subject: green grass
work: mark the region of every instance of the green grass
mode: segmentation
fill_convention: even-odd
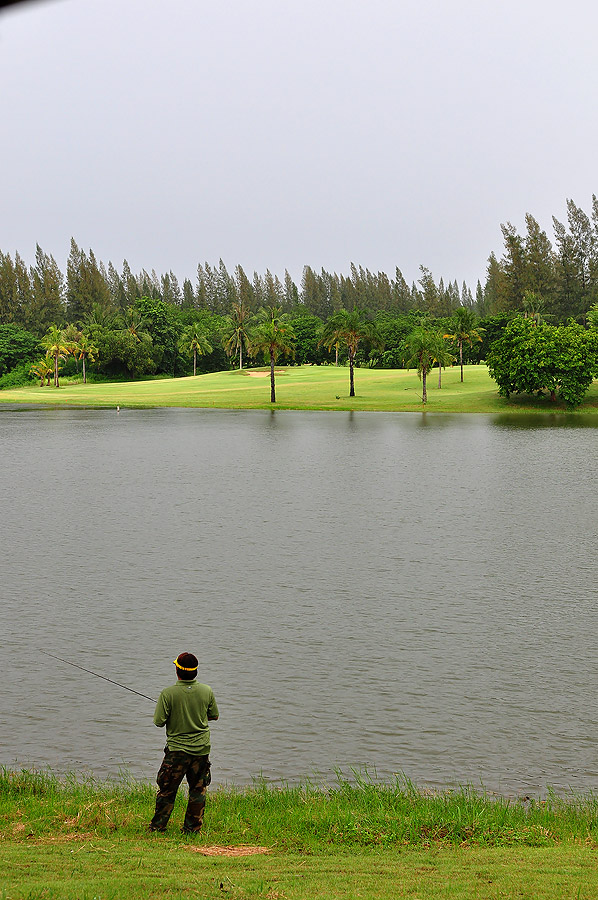
[[[70,384],[64,379],[59,388],[32,386],[0,391],[0,401],[5,403],[100,407],[206,407],[244,409],[270,409],[268,369],[254,369],[250,371],[229,371],[184,378],[96,384]],[[422,411],[421,383],[414,371],[357,369],[355,373],[356,398],[349,398],[349,373],[347,367],[321,366],[299,366],[276,369],[277,409]],[[497,389],[485,366],[466,366],[464,384],[457,366],[444,372],[442,389],[437,388],[437,370],[428,380],[428,402],[424,409],[433,412],[470,412],[485,413],[565,411],[564,405],[543,398],[527,397],[507,400],[498,396]],[[598,383],[594,383],[577,413],[598,415]]]
[[[109,784],[72,779],[61,781],[47,773],[2,771],[0,775],[0,900],[111,898],[235,898],[421,898],[590,898],[598,896],[598,799],[591,797],[561,799],[550,794],[545,801],[514,802],[485,796],[468,789],[436,794],[419,791],[406,780],[387,785],[357,779],[353,784],[341,778],[332,786],[317,788],[309,785],[275,788],[259,783],[248,789],[221,788],[209,791],[205,825],[201,837],[187,838],[179,833],[185,798],[180,796],[167,835],[149,834],[145,827],[153,811],[154,787],[125,781]],[[207,857],[197,851],[207,845],[268,847],[270,853],[239,858]]]
[[[523,849],[518,850],[473,848],[421,850],[339,852],[316,855],[274,852],[269,855],[232,859],[203,857],[180,842],[157,845],[144,840],[132,841],[114,839],[28,845],[2,845],[1,900],[193,900],[250,900],[396,900],[403,897],[413,900],[516,900],[594,900],[598,895],[598,873],[593,848]]]

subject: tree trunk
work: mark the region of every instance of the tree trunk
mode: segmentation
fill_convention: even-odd
[[[239,369],[242,370],[243,366],[242,346],[242,342],[240,342],[239,347]]]
[[[438,386],[438,387],[440,390],[442,386],[441,379],[442,366],[440,364],[439,366]]]
[[[350,350],[349,354],[350,374],[350,397],[355,397],[354,380],[354,351]]]
[[[338,342],[335,346],[335,364],[338,368],[339,362],[339,347]]]
[[[426,404],[427,400],[427,386],[426,382],[427,372],[426,368],[422,368],[422,403]]]
[[[274,368],[275,364],[274,353],[270,350],[270,371],[271,393],[271,403],[276,403],[275,388],[275,373]]]
[[[55,355],[54,366],[54,385],[55,387],[59,387],[58,367],[58,354]]]
[[[194,350],[194,368],[193,373],[195,377],[196,374],[196,367],[197,355],[197,351],[195,347]]]
[[[460,362],[461,378],[461,379],[462,384],[464,380],[463,373],[463,345],[461,340],[459,343]]]
[[[82,358],[82,365],[83,383],[86,384],[86,372],[85,359],[85,355],[83,355]]]

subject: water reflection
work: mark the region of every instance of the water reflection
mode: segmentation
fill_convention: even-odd
[[[539,413],[526,415],[519,413],[504,413],[491,416],[492,425],[517,429],[536,429],[555,428],[578,429],[598,429],[598,416],[589,414],[557,412],[554,413]]]

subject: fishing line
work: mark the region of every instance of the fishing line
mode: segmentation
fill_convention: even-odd
[[[94,676],[107,681],[110,683],[120,687],[155,703],[157,701],[150,697],[131,688],[104,676],[94,672],[79,665],[52,654],[43,650],[39,650],[38,652],[69,665],[77,668]]]

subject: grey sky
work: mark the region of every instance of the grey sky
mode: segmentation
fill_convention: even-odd
[[[503,249],[499,225],[508,220],[522,228],[525,211],[533,213],[552,238],[551,215],[564,219],[567,196],[589,211],[592,192],[598,192],[597,153],[598,119],[595,114],[598,7],[594,0],[400,0],[217,0],[56,0],[8,8],[0,14],[0,83],[2,87],[2,179],[0,249],[32,259],[36,241],[64,267],[72,234],[80,245],[120,267],[125,256],[134,271],[151,267],[194,279],[197,263],[206,261],[283,274],[285,266],[299,280],[303,264],[347,273],[350,261],[392,274],[397,264],[409,281],[417,278],[422,263],[438,278],[483,281],[488,254]]]

